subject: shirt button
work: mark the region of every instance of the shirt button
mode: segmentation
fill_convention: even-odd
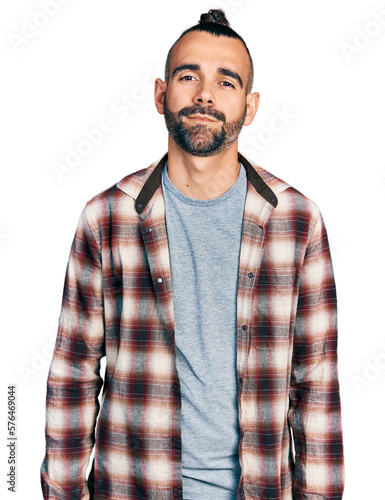
[[[247,325],[243,325],[242,328],[242,330],[246,331],[247,329]]]
[[[171,386],[174,388],[172,389],[179,390],[179,384],[175,383]]]
[[[164,282],[163,281],[163,278],[159,277],[158,279],[157,277],[157,282],[160,283]]]
[[[176,332],[172,329],[171,329],[168,331],[169,335],[172,335]]]
[[[138,208],[142,208],[143,204],[142,206],[142,203],[138,203],[137,206]]]
[[[248,277],[250,278],[254,278],[252,277],[254,276],[252,272],[250,272],[249,274],[248,272]]]
[[[150,233],[152,230],[152,228],[150,227],[146,227],[145,230],[146,233]]]
[[[264,229],[262,225],[259,225],[259,229],[263,230]]]

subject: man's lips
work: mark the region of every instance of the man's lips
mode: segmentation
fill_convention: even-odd
[[[193,119],[197,121],[209,122],[213,122],[217,121],[216,119],[209,117],[205,115],[201,115],[197,114],[199,115],[190,115],[186,117],[192,119]]]

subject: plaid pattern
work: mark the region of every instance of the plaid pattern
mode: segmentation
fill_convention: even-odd
[[[41,481],[44,498],[51,500],[83,499],[106,500],[148,499],[159,500],[182,498],[181,435],[181,397],[175,363],[175,339],[170,265],[161,184],[161,171],[167,158],[167,153],[160,162],[125,177],[115,185],[95,196],[86,204],[80,216],[67,267],[56,343],[48,377],[46,403],[46,452],[41,468]],[[238,157],[247,170],[248,185],[243,222],[237,294],[237,360],[241,438],[239,448],[242,473],[238,491],[238,499],[301,500],[334,500],[343,498],[344,468],[337,358],[336,295],[328,241],[323,221],[317,205],[287,184],[249,161],[239,153]],[[104,384],[100,373],[100,359],[106,355],[106,372]],[[95,457],[88,480],[86,474],[93,445]],[[97,398],[103,386],[101,409]]]

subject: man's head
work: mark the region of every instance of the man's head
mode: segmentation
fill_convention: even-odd
[[[165,82],[157,78],[155,89],[155,100],[158,111],[165,115],[166,125],[171,137],[180,148],[195,156],[212,156],[227,150],[238,137],[243,125],[249,125],[254,118],[258,105],[259,93],[250,94],[253,81],[253,64],[248,50],[243,39],[231,29],[223,11],[219,10],[212,10],[207,14],[201,14],[200,23],[185,31],[173,45],[168,53],[165,71]]]
[[[240,40],[244,47],[247,53],[249,61],[247,81],[244,86],[246,94],[250,93],[252,88],[254,77],[254,70],[252,58],[248,48],[242,37],[231,28],[223,10],[219,9],[212,9],[208,12],[201,15],[199,23],[185,30],[173,44],[168,53],[165,66],[165,80],[168,84],[170,76],[170,65],[174,50],[175,47],[186,34],[194,31],[210,33],[215,36],[219,37],[221,36]]]

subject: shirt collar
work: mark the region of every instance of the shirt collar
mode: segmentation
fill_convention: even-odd
[[[168,157],[168,153],[166,153],[152,170],[148,177],[144,182],[139,192],[136,197],[135,206],[136,211],[141,214],[146,207],[156,191],[161,184],[162,171]],[[248,180],[250,181],[258,193],[275,208],[278,204],[278,200],[276,195],[269,186],[262,178],[255,168],[251,164],[242,154],[238,152],[238,161],[242,163],[246,170]],[[119,184],[118,182],[118,187],[122,188]]]

